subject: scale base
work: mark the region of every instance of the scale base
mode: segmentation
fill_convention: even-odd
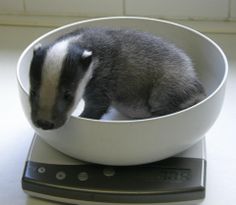
[[[136,166],[109,166],[86,163],[73,159],[57,151],[41,140],[39,136],[35,135],[31,147],[25,167],[22,179],[22,185],[23,189],[27,194],[37,197],[65,203],[85,205],[90,204],[129,204],[133,203],[144,204],[151,203],[160,204],[164,203],[179,204],[198,204],[205,196],[206,165],[205,148],[205,139],[202,140],[189,149],[178,155],[158,162]]]

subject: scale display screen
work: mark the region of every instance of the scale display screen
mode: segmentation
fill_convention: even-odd
[[[158,170],[155,177],[157,181],[165,181],[175,183],[182,183],[191,179],[191,170],[189,169],[174,169],[162,168]]]

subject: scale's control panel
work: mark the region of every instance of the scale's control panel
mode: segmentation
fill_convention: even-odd
[[[74,165],[59,165],[47,164],[29,161],[26,164],[22,180],[22,185],[24,190],[43,194],[53,196],[78,200],[104,202],[129,203],[149,203],[166,202],[192,200],[204,198],[205,194],[205,182],[206,162],[204,159],[173,157],[168,159],[146,165],[132,166],[106,166],[90,164]]]

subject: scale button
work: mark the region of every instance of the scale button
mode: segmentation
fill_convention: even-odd
[[[63,180],[67,177],[66,176],[65,172],[61,171],[56,173],[56,178],[59,180]]]
[[[37,169],[38,173],[42,174],[46,172],[46,168],[44,167],[40,167]]]
[[[78,178],[80,181],[84,181],[88,180],[88,173],[86,172],[81,172],[78,174]]]
[[[115,175],[115,171],[114,168],[110,167],[106,167],[108,168],[104,168],[103,173],[105,176],[110,177],[114,176]]]

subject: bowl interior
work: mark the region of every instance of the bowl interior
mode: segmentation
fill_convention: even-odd
[[[34,47],[37,43],[46,44],[54,40],[64,34],[83,27],[101,27],[124,28],[130,28],[152,33],[165,39],[173,43],[178,47],[182,48],[191,58],[194,64],[197,73],[205,88],[208,97],[214,94],[221,85],[226,75],[225,65],[226,61],[222,57],[222,52],[216,44],[208,38],[198,32],[180,25],[164,21],[159,21],[151,19],[141,18],[134,18],[130,17],[120,18],[107,18],[94,20],[90,20],[69,25],[52,31],[48,33],[36,40],[25,50],[20,59],[18,65],[18,75],[17,75],[20,85],[26,93],[29,93],[29,68]],[[126,120],[127,118],[113,110],[103,118],[112,120],[116,119]],[[83,110],[83,102],[81,102],[73,114],[73,116],[77,116]]]

